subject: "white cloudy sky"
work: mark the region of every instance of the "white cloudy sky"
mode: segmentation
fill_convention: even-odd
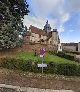
[[[27,0],[27,1],[29,5],[29,7],[30,13],[24,17],[24,26],[25,24],[28,28],[31,25],[38,27],[43,29],[44,26],[47,20],[48,20],[50,25],[51,25],[52,28],[57,28],[58,30],[61,41],[62,42],[79,42],[80,40],[79,36],[80,32],[80,0]]]

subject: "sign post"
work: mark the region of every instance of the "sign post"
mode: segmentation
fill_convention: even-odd
[[[40,49],[40,56],[42,59],[42,64],[38,64],[38,67],[42,67],[42,74],[43,72],[43,68],[48,66],[46,65],[48,64],[43,63],[44,59],[45,51],[43,48],[41,51]]]
[[[43,63],[43,56],[42,58],[42,65]],[[43,72],[43,65],[42,67],[42,74]]]

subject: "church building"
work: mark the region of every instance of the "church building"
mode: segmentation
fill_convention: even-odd
[[[26,42],[31,43],[36,43],[41,44],[52,45],[59,46],[57,45],[61,42],[60,41],[57,29],[50,30],[53,28],[51,28],[49,23],[47,22],[49,21],[47,21],[43,29],[40,29],[31,25],[29,28],[29,31],[27,31],[27,35],[26,38],[27,36]]]

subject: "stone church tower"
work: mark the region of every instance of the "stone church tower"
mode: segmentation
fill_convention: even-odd
[[[48,33],[51,32],[51,28],[49,23],[48,25],[48,21],[47,19],[46,25],[45,25],[43,30]]]
[[[52,41],[53,45],[59,46],[57,45],[61,42],[60,41],[57,29],[53,29],[52,34]]]
[[[52,45],[59,46],[57,45],[61,42],[60,41],[57,29],[55,29],[51,30],[50,23],[49,25],[48,21],[47,19],[46,25],[45,25],[43,30],[47,33],[48,38],[48,42],[46,42],[50,44],[51,43]]]

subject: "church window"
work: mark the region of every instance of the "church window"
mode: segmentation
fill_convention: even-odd
[[[50,41],[50,45],[52,42],[53,41]]]
[[[61,50],[61,45],[60,48]]]
[[[39,38],[41,38],[41,35],[39,35]]]
[[[43,41],[45,40],[41,39],[42,42],[45,42]]]
[[[34,37],[34,35],[31,36]]]

